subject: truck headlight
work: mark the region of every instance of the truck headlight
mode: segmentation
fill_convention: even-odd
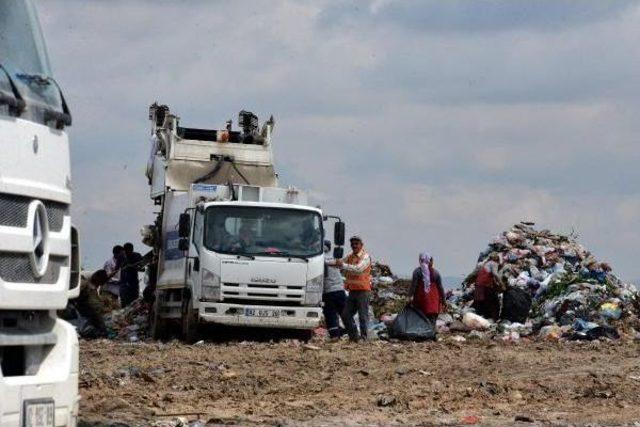
[[[323,281],[323,274],[312,279],[307,281],[304,301],[305,305],[319,305],[322,299]]]
[[[203,269],[202,276],[201,286],[202,290],[202,298],[206,300],[219,300],[221,295],[221,277],[206,269]]]

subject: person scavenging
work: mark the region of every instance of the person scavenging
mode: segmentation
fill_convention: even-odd
[[[105,261],[103,268],[107,275],[108,279],[106,283],[99,289],[101,294],[109,296],[117,302],[120,295],[121,275],[121,270],[126,262],[126,254],[123,246],[117,245],[112,248],[112,257]]]
[[[409,293],[409,297],[413,306],[424,314],[428,318],[435,322],[439,314],[444,312],[446,308],[445,294],[440,274],[434,267],[434,262],[433,257],[426,251],[419,254],[419,265],[414,271],[412,277],[412,283]]]
[[[134,247],[133,244],[128,242],[123,245],[124,253],[125,251],[126,264],[122,267],[120,289],[120,299],[122,307],[126,307],[138,298],[140,293],[138,272],[142,269],[141,263],[143,258],[141,254],[134,251]]]
[[[478,265],[473,296],[473,307],[478,315],[495,320],[499,320],[500,310],[500,304],[499,293],[503,285],[500,280],[499,275],[499,269],[498,256],[493,253],[486,262]]]
[[[361,339],[367,340],[367,334],[369,318],[369,308],[371,289],[371,258],[364,248],[363,241],[360,236],[356,235],[350,238],[352,252],[343,259],[335,261],[335,265],[345,273],[345,288],[349,291],[345,307],[342,314],[342,319],[349,335],[350,340],[355,342]],[[359,335],[353,317],[356,313],[358,314],[360,330]]]
[[[85,337],[106,337],[108,332],[103,317],[104,305],[99,296],[97,289],[102,287],[107,283],[109,276],[103,268],[94,272],[89,278],[81,277],[80,286],[80,291],[78,297],[69,301],[68,309],[74,307],[81,316],[86,319],[87,323],[93,330],[88,333],[86,328],[79,332]],[[65,310],[58,314],[60,317],[70,320],[74,317],[68,315],[69,310]]]
[[[344,310],[347,297],[344,287],[344,281],[339,269],[335,265],[334,260],[330,258],[331,242],[325,239],[324,244],[325,268],[323,286],[323,312],[328,333],[331,339],[336,339],[343,335],[344,329],[340,327],[340,316]]]

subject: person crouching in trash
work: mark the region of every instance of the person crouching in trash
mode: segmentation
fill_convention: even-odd
[[[331,248],[331,242],[325,239],[324,246],[325,266],[323,288],[323,312],[328,333],[331,339],[338,339],[343,335],[344,329],[340,327],[340,316],[344,310],[347,297],[344,288],[344,281],[339,269],[333,265],[334,261],[329,255]]]
[[[491,254],[488,260],[478,268],[476,276],[473,298],[473,302],[472,306],[478,315],[494,320],[498,320],[500,312],[500,308],[499,291],[501,287],[499,276],[499,266],[497,254]]]
[[[433,267],[434,261],[430,254],[425,252],[419,254],[419,265],[414,271],[412,277],[412,283],[408,295],[411,304],[415,308],[423,313],[426,317],[435,322],[439,314],[446,311],[445,293],[443,288],[440,273]]]
[[[104,306],[98,294],[97,289],[106,284],[108,280],[108,276],[105,270],[101,269],[93,273],[90,278],[81,277],[79,297],[69,301],[66,309],[58,312],[59,317],[66,320],[71,320],[75,318],[71,311],[74,307],[80,315],[86,319],[89,325],[93,327],[93,331],[88,335],[83,335],[85,331],[78,332],[86,338],[94,338],[107,336],[107,329],[103,317]]]

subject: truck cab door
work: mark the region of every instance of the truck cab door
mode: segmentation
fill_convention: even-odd
[[[188,260],[187,263],[187,284],[190,288],[193,302],[195,307],[201,295],[201,262],[200,255],[202,246],[204,217],[204,212],[200,209],[195,209],[195,216],[192,229]]]

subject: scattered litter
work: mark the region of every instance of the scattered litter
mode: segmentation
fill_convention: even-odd
[[[377,398],[377,405],[381,407],[385,407],[394,405],[396,403],[396,399],[394,396],[386,395],[382,395]]]
[[[472,312],[468,312],[464,314],[462,321],[465,325],[471,329],[480,330],[485,330],[490,327],[492,322]]]
[[[132,342],[136,342],[147,338],[150,305],[144,302],[141,297],[123,309],[116,309],[104,316],[105,324],[107,328],[109,338],[125,340]]]
[[[461,421],[462,424],[469,425],[479,424],[481,421],[480,417],[475,415],[467,415],[462,418]]]
[[[542,338],[547,340],[556,341],[561,337],[562,332],[559,326],[555,325],[549,325],[541,328],[539,335],[541,339]]]

